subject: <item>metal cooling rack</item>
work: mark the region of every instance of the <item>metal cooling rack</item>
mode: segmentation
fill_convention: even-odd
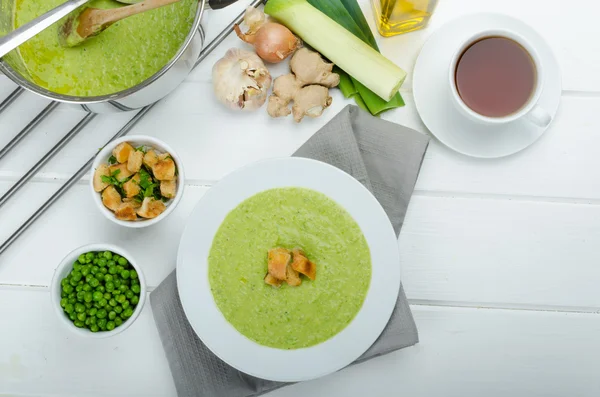
[[[64,148],[74,136],[81,132],[97,115],[88,111],[76,125],[29,170],[12,186],[0,198],[0,208],[41,169],[44,165]],[[0,246],[0,255],[5,251],[49,208],[70,188],[88,172],[96,156],[93,156],[74,174],[44,203],[5,241]],[[61,104],[57,102],[52,102],[30,121],[4,148],[0,149],[0,161],[25,137],[30,133],[50,114]],[[196,67],[232,32],[234,25],[242,23],[244,12],[242,12],[202,50],[194,67]],[[106,144],[126,134],[143,118],[152,110],[155,104],[140,109]],[[25,90],[19,87],[0,103],[0,113],[7,109]],[[254,0],[250,5],[257,8],[264,0]]]

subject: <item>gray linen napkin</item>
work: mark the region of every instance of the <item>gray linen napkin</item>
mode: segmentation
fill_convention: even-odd
[[[387,213],[395,230],[399,234],[429,140],[427,136],[408,128],[373,117],[354,106],[349,105],[345,108],[301,147],[293,156],[310,158],[329,163],[352,175],[373,193]],[[237,370],[224,363],[205,346],[195,334],[184,314],[179,298],[174,271],[149,295],[155,320],[177,389],[179,397],[255,397],[289,384],[269,381],[253,377]],[[389,322],[378,339],[355,363],[361,362],[418,343],[418,334],[402,285],[396,306]]]

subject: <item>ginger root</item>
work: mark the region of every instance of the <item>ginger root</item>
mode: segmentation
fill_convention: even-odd
[[[290,62],[290,68],[292,73],[278,77],[274,82],[272,94],[269,98],[267,109],[268,113],[271,117],[284,117],[292,113],[295,121],[300,122],[304,116],[319,117],[327,107],[331,105],[332,101],[327,89],[339,85],[340,78],[338,74],[332,72],[333,64],[325,62],[319,53],[301,47],[293,56]],[[294,103],[290,112],[289,105],[292,100]]]

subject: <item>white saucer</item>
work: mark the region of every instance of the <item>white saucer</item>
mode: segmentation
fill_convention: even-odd
[[[512,30],[527,39],[537,51],[544,66],[544,84],[539,104],[554,118],[560,102],[561,92],[561,79],[559,65],[551,49],[542,37],[528,25],[521,21],[506,15],[491,13],[479,13],[458,18],[444,25],[427,40],[418,57],[413,74],[413,89],[415,102],[418,113],[426,126],[436,138],[451,149],[463,154],[480,158],[494,158],[506,156],[519,152],[534,143],[547,128],[541,128],[526,120],[522,119],[501,126],[490,126],[476,123],[460,114],[451,100],[451,94],[448,82],[448,70],[452,56],[461,42],[477,32],[486,29],[507,29]]]

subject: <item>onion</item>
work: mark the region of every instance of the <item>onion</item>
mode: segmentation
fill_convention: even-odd
[[[260,24],[260,19],[256,12],[261,12],[252,7],[246,11],[246,15],[251,15],[252,23],[248,32],[244,34],[237,24],[234,28],[238,37],[245,42],[253,45],[256,52],[259,57],[264,60],[271,63],[278,63],[282,61],[294,52],[302,43],[288,28],[278,23],[272,22],[267,22]]]

